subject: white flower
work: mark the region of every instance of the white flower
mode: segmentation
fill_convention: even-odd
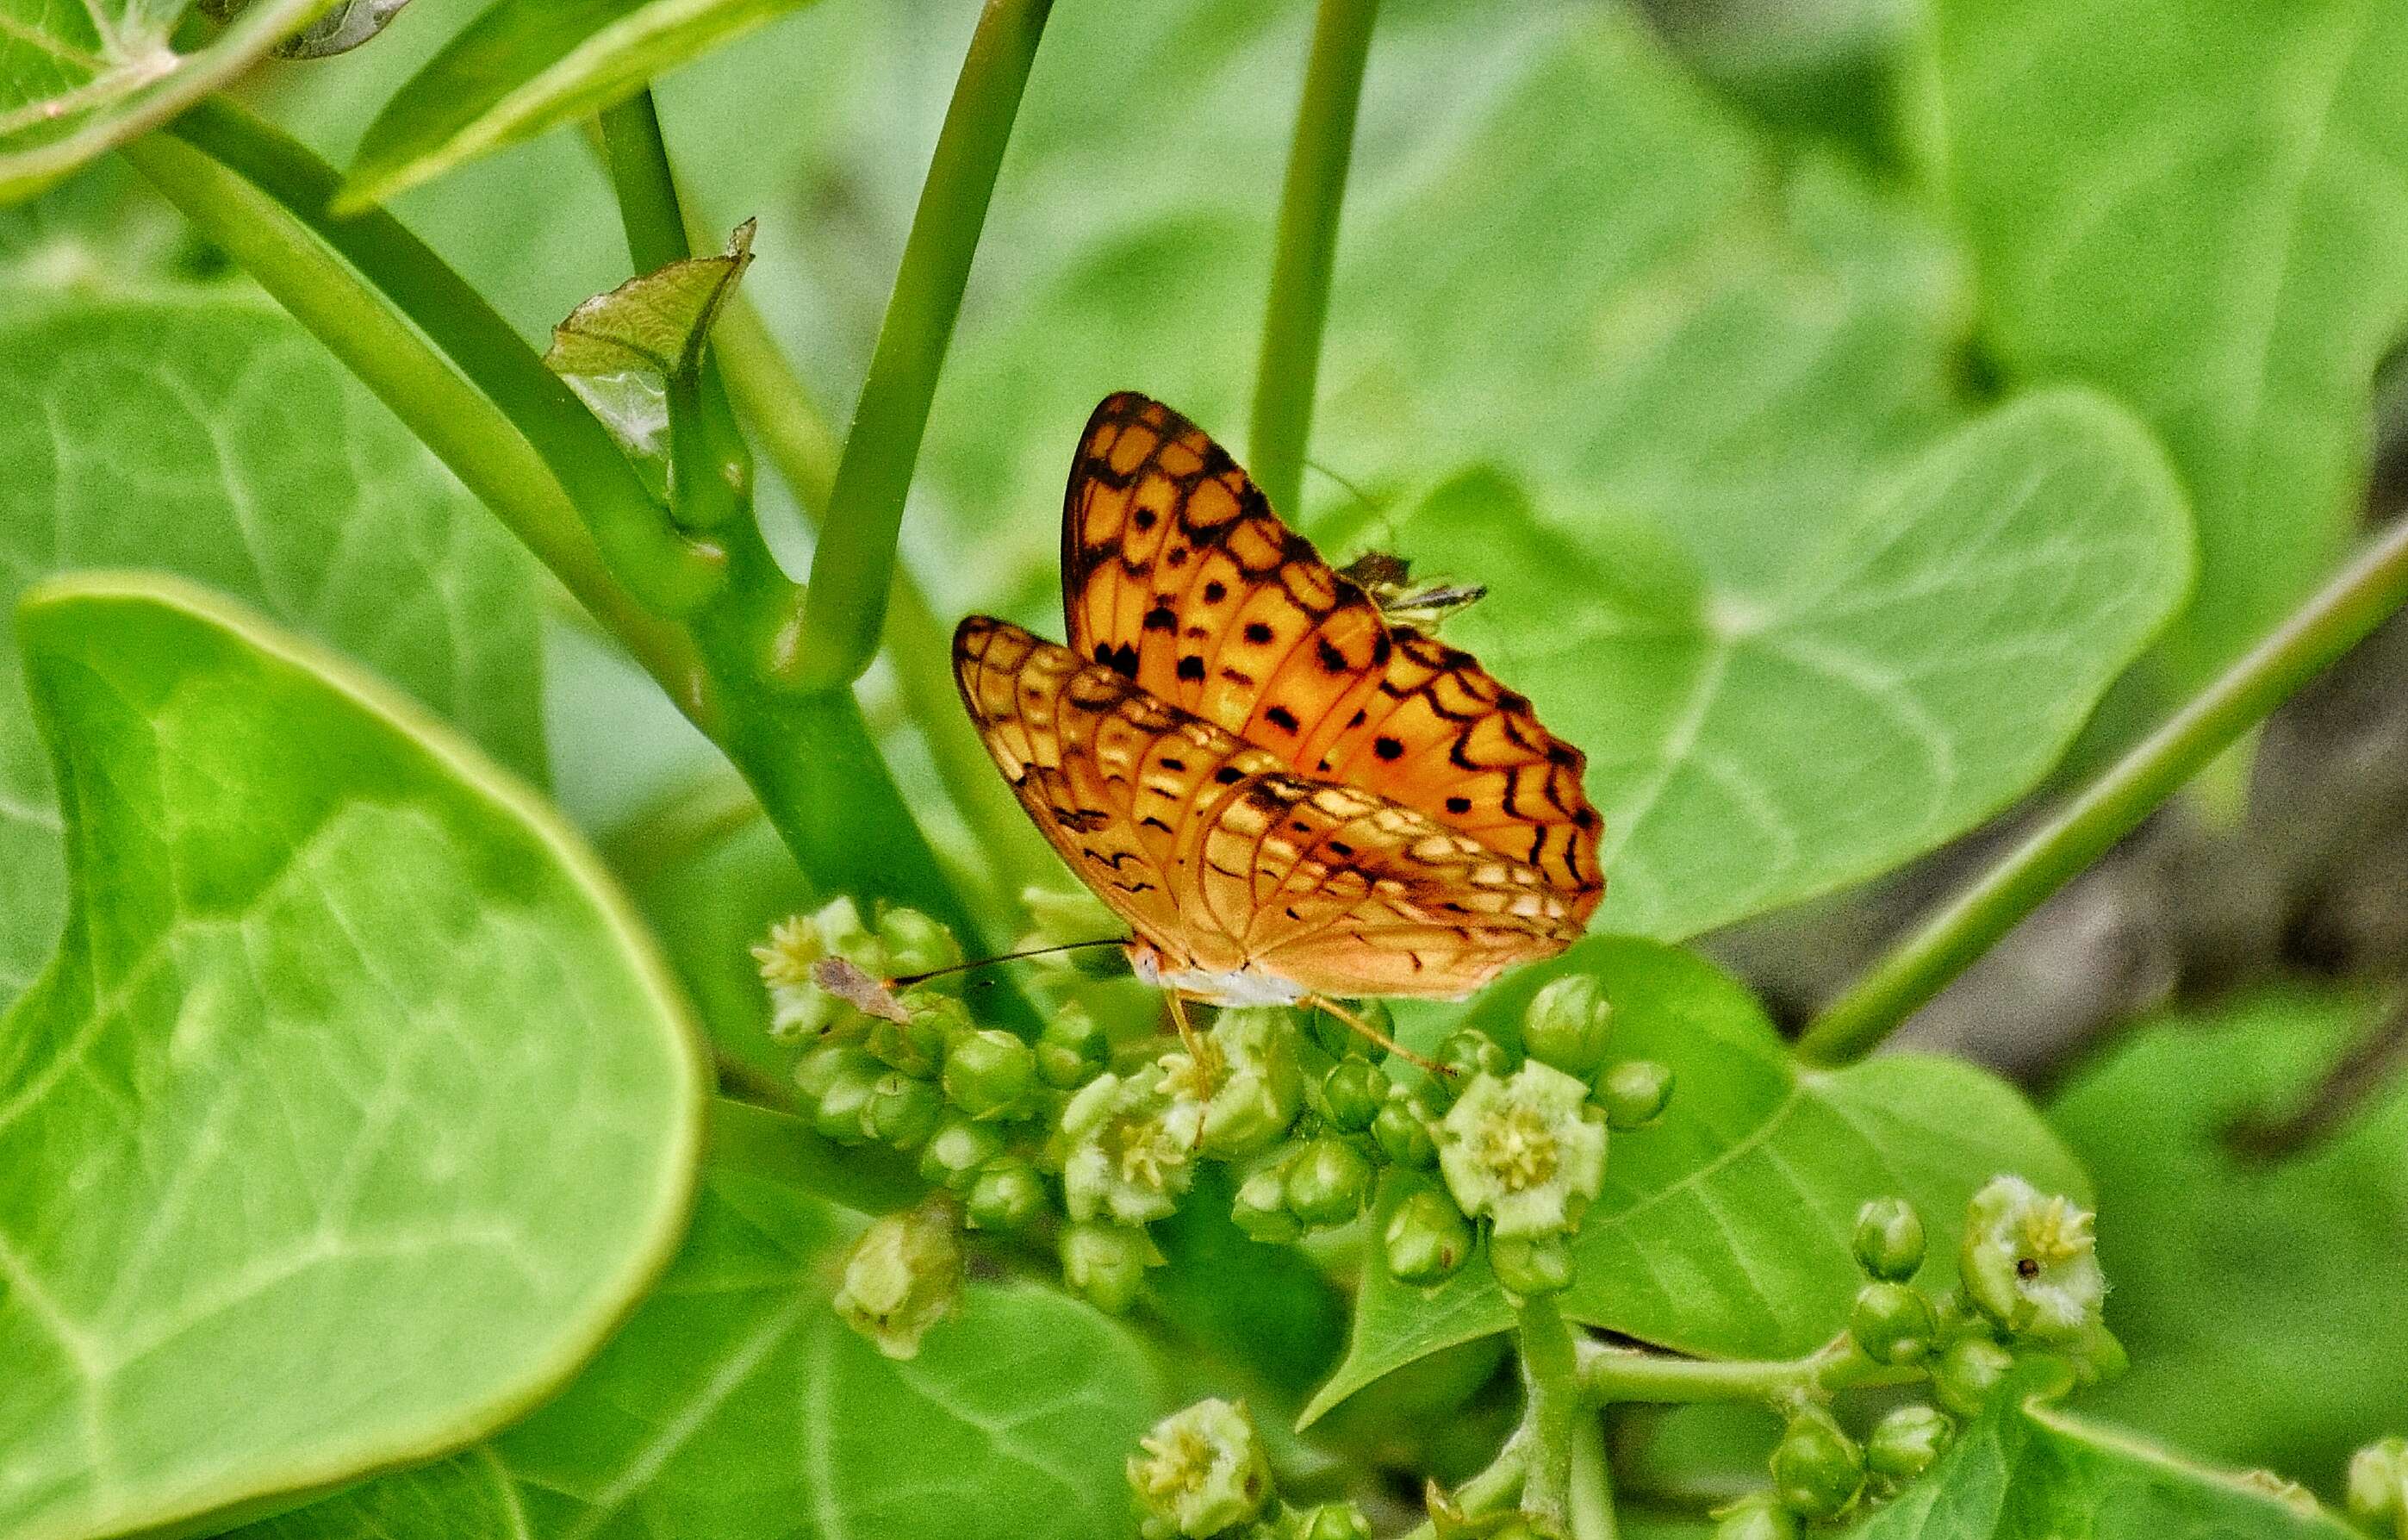
[[[1512,1239],[1559,1235],[1575,1229],[1584,1209],[1600,1191],[1608,1136],[1600,1115],[1588,1104],[1589,1086],[1573,1076],[1534,1059],[1508,1079],[1478,1074],[1437,1128],[1440,1168],[1448,1187],[1466,1215],[1487,1217],[1496,1236]]]
[[[2022,1178],[2011,1174],[1997,1176],[1972,1198],[1969,1206],[1960,1266],[1967,1292],[1982,1309],[2010,1331],[2055,1341],[2086,1338],[2098,1325],[2106,1285],[2094,1251],[2093,1215],[2060,1195],[2043,1194]]]
[[[1128,1481],[1149,1520],[1147,1531],[1203,1540],[1257,1518],[1271,1495],[1271,1476],[1259,1437],[1243,1403],[1209,1398],[1162,1420],[1140,1442],[1141,1454],[1130,1456],[1126,1467]]]
[[[1125,1077],[1108,1072],[1097,1076],[1075,1096],[1061,1114],[1062,1162],[1066,1209],[1073,1221],[1089,1221],[1101,1214],[1123,1225],[1139,1225],[1168,1216],[1193,1179],[1191,1161],[1197,1144],[1202,1110],[1194,1103],[1175,1103],[1164,1094],[1153,1071]]]

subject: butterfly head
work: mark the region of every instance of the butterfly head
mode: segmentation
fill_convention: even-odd
[[[1298,1003],[1309,991],[1296,982],[1251,964],[1232,969],[1209,969],[1191,959],[1175,959],[1152,942],[1139,937],[1125,943],[1132,970],[1140,981],[1211,1004],[1224,1006],[1288,1005]]]

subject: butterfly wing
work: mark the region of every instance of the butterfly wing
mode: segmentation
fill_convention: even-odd
[[[1584,756],[1541,727],[1526,698],[1505,688],[1468,653],[1386,620],[1363,588],[1328,567],[1308,540],[1286,527],[1245,473],[1209,436],[1168,406],[1125,392],[1099,404],[1083,433],[1066,495],[1063,537],[1065,606],[1071,650],[1130,679],[1151,695],[1277,755],[1289,769],[1317,780],[1342,782],[1402,804],[1540,870],[1587,918],[1603,893],[1597,854],[1599,822],[1582,787]]]
[[[1154,698],[1127,677],[1000,621],[972,616],[955,633],[955,668],[965,699],[993,756],[1033,819],[1078,874],[1133,928],[1181,965],[1224,972],[1254,967],[1321,993],[1462,996],[1511,963],[1554,954],[1581,933],[1574,902],[1540,871],[1378,796],[1294,774],[1272,753]]]

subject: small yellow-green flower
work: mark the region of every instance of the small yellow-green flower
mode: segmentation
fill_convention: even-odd
[[[2408,1540],[2408,1440],[2394,1436],[2362,1447],[2354,1455],[2346,1475],[2345,1500],[2348,1512],[2363,1526],[2379,1533],[2386,1529],[2404,1540]]]
[[[1204,1400],[1160,1421],[1140,1442],[1140,1453],[1130,1457],[1125,1470],[1149,1534],[1203,1540],[1257,1518],[1272,1494],[1271,1477],[1261,1442],[1244,1404],[1217,1399]]]
[[[1270,1006],[1223,1010],[1197,1043],[1200,1056],[1177,1051],[1161,1058],[1161,1087],[1173,1102],[1172,1123],[1195,1122],[1202,1149],[1226,1158],[1242,1158],[1268,1147],[1289,1130],[1302,1105],[1303,1085],[1296,1050],[1297,1025],[1291,1012]]]
[[[2053,1341],[2071,1341],[2089,1336],[2099,1324],[2106,1282],[2095,1254],[2092,1214],[2060,1195],[2043,1194],[2019,1176],[1999,1175],[1979,1191],[1970,1202],[1960,1266],[1967,1292],[1983,1310],[2010,1331]]]
[[[1089,1221],[1102,1215],[1122,1225],[1140,1225],[1169,1216],[1189,1186],[1202,1113],[1197,1103],[1175,1101],[1161,1090],[1158,1072],[1148,1070],[1128,1076],[1102,1073],[1082,1089],[1064,1109],[1061,1119],[1061,1161],[1066,1208],[1073,1221]]]
[[[1569,1232],[1601,1188],[1608,1136],[1601,1115],[1589,1104],[1586,1083],[1534,1059],[1507,1079],[1479,1073],[1437,1127],[1440,1166],[1448,1187],[1465,1214],[1489,1219],[1494,1235],[1507,1239],[1541,1237]]]
[[[850,897],[839,897],[810,915],[793,915],[774,926],[767,942],[752,948],[763,980],[769,992],[773,1008],[771,1035],[794,1042],[818,1036],[858,1013],[824,988],[814,974],[814,965],[832,956],[852,962],[874,980],[889,973],[887,945],[864,924],[857,906]]]
[[[948,1200],[939,1198],[907,1211],[880,1218],[866,1231],[848,1259],[835,1306],[850,1326],[874,1343],[884,1356],[901,1360],[914,1357],[926,1331],[958,1307],[964,1286],[964,1258],[958,1213]]]

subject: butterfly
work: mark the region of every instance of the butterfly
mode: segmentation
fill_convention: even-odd
[[[1464,998],[1508,967],[1555,955],[1579,937],[1602,896],[1598,818],[1582,788],[1584,756],[1541,727],[1527,699],[1503,686],[1468,653],[1385,614],[1373,597],[1286,525],[1227,453],[1177,411],[1138,394],[1122,392],[1100,403],[1082,434],[1065,497],[1061,557],[1068,647],[991,616],[968,616],[954,633],[954,670],[968,713],[1023,807],[1075,872],[1134,930],[1125,946],[1136,974],[1182,997],[1220,1004],[1326,1003],[1331,997]]]

